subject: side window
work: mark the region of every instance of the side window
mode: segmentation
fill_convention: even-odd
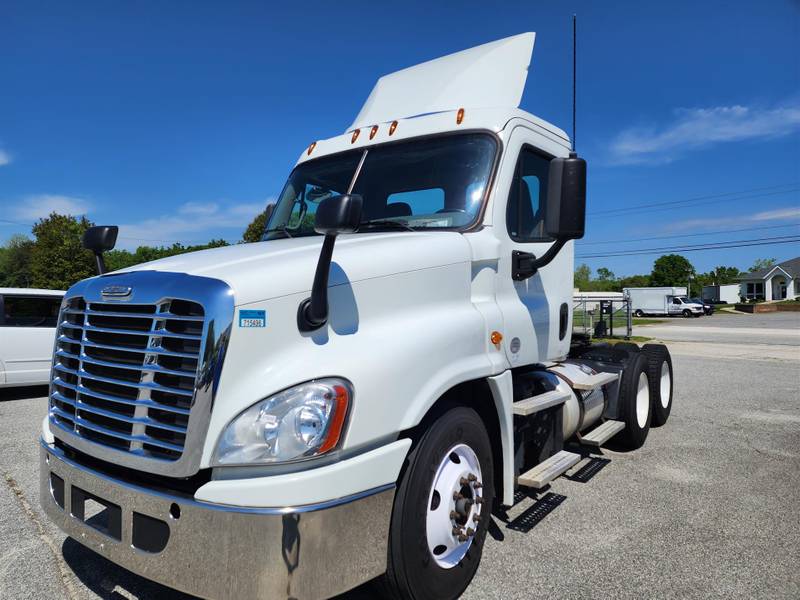
[[[523,148],[518,161],[508,200],[506,219],[508,231],[511,238],[518,242],[552,241],[544,232],[544,216],[550,159],[529,148]]]
[[[432,188],[430,189],[425,189],[393,193],[388,196],[386,208],[384,217],[388,218],[421,215],[431,215],[440,212],[445,212],[445,194],[443,188]]]
[[[60,297],[45,298],[39,297],[4,295],[4,324],[8,327],[44,327],[55,328],[61,301]]]
[[[674,298],[673,300],[673,304],[678,305],[680,305],[682,303],[680,299],[678,298]]]

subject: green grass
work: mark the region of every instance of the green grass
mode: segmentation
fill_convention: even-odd
[[[590,322],[590,315],[582,311],[574,311],[573,318],[573,327],[581,327],[588,326]],[[626,327],[627,319],[625,315],[621,313],[615,313],[613,316],[613,324],[615,331],[619,328],[623,329]],[[642,318],[632,317],[632,326],[659,324],[662,320],[649,318]],[[608,328],[608,316],[606,315],[604,319]],[[597,324],[597,317],[596,315],[593,324]]]

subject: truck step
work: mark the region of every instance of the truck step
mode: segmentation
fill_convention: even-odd
[[[581,436],[581,443],[585,445],[600,446],[610,439],[625,428],[625,423],[613,420],[608,420],[585,435]]]
[[[573,388],[579,390],[591,390],[616,381],[618,380],[619,373],[602,372],[590,375],[580,381],[573,381]]]
[[[565,403],[570,396],[571,392],[567,391],[553,390],[515,402],[512,406],[514,415],[526,416]]]
[[[581,455],[563,450],[562,450],[518,477],[518,483],[525,486],[538,489],[543,487],[551,481],[568,470],[574,465],[581,460]]]

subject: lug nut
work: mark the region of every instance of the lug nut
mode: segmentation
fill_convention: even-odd
[[[459,482],[462,487],[467,485],[469,484],[469,480],[466,478],[462,477]]]
[[[477,478],[474,474],[470,473],[468,476],[468,480],[471,482],[473,482],[477,480]]]
[[[463,499],[463,495],[459,492],[455,492],[453,495],[453,499],[456,501]]]
[[[463,533],[459,527],[453,527],[452,530],[452,535],[457,536],[462,535]]]
[[[458,514],[456,511],[450,511],[450,518],[453,520],[457,519],[459,515]]]
[[[474,514],[476,515],[473,515],[473,520],[475,523],[479,523],[480,521],[480,517],[478,514]]]
[[[467,528],[467,529],[466,533],[468,537],[470,537],[474,536],[475,532],[476,531],[471,528]]]
[[[475,489],[479,489],[482,488],[482,484],[480,482],[476,482],[473,484],[473,488]]]
[[[476,496],[475,499],[475,503],[479,505],[483,503],[483,499],[482,496]]]
[[[467,536],[462,534],[458,536],[458,540],[459,542],[463,542],[467,541],[468,537]]]

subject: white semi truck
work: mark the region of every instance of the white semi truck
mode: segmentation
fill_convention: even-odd
[[[478,566],[493,507],[513,505],[516,489],[541,490],[603,443],[633,450],[643,444],[651,427],[665,423],[672,405],[672,361],[664,346],[594,346],[572,337],[573,241],[584,231],[585,167],[563,131],[518,108],[535,38],[528,32],[381,77],[355,121],[344,134],[310,144],[301,155],[271,213],[263,241],[178,256],[105,274],[101,252],[114,246],[114,227],[89,229],[83,242],[97,254],[100,276],[81,281],[68,290],[60,313],[47,416],[41,437],[41,501],[47,515],[71,537],[124,568],[180,590],[206,598],[326,598],[376,578],[377,594],[392,598],[456,598],[466,589]]]

